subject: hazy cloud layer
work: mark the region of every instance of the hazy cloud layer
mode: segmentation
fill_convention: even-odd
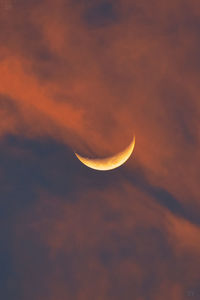
[[[54,0],[38,1],[11,0],[0,5],[0,164],[1,216],[0,285],[4,299],[37,300],[93,299],[184,300],[192,293],[194,299],[198,299],[200,292],[199,280],[200,246],[199,164],[200,128],[199,76],[200,72],[200,6],[199,1],[172,0],[128,1],[86,1]],[[103,156],[118,152],[129,143],[134,133],[137,138],[133,157],[122,168],[106,173],[92,171],[81,165],[74,155],[73,151],[88,155]]]

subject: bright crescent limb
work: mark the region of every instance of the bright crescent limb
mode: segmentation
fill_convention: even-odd
[[[103,171],[115,169],[123,164],[128,160],[132,153],[135,146],[135,137],[134,137],[130,145],[124,150],[120,152],[115,155],[111,156],[107,158],[99,159],[92,159],[84,157],[76,153],[75,154],[80,161],[85,165],[90,168]]]

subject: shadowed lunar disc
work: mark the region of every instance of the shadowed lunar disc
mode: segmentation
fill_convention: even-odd
[[[90,168],[97,170],[103,171],[115,169],[123,164],[128,160],[132,153],[135,146],[135,137],[134,137],[129,146],[122,151],[112,156],[105,158],[100,158],[92,159],[85,157],[82,156],[76,153],[75,154],[80,161],[85,165]]]

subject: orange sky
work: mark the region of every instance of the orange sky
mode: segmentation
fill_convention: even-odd
[[[18,190],[12,195],[11,207],[18,207],[16,213],[8,218],[11,234],[8,245],[19,290],[19,299],[40,300],[94,300],[131,299],[142,300],[179,300],[188,299],[188,291],[193,293],[196,300],[200,294],[199,278],[200,247],[199,240],[200,229],[199,178],[200,115],[199,86],[200,60],[199,56],[200,46],[200,3],[196,0],[100,1],[51,0],[41,1],[10,0],[10,8],[0,7],[0,140],[2,147],[0,173],[2,180],[2,195],[12,188],[17,174],[27,183],[27,194],[22,196]],[[136,147],[130,160],[119,170],[101,174],[87,169],[76,160],[73,151],[89,155],[104,156],[120,151],[130,142],[133,133],[136,137]],[[44,177],[44,183],[40,177],[27,179],[25,174],[33,174],[32,163],[36,173]],[[21,174],[19,162],[23,162],[25,173]],[[5,195],[6,202],[2,200],[2,205],[8,205],[9,196]],[[8,137],[14,137],[15,145],[7,141]],[[31,193],[35,195],[34,202],[28,200]],[[47,156],[39,152],[48,148]]]

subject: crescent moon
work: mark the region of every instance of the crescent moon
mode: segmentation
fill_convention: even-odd
[[[85,165],[88,167],[96,170],[105,171],[114,169],[120,166],[126,162],[128,160],[132,153],[134,149],[135,145],[135,138],[134,136],[129,146],[127,147],[122,151],[112,156],[105,158],[100,158],[92,159],[85,157],[82,156],[76,153],[75,154],[78,159]]]

